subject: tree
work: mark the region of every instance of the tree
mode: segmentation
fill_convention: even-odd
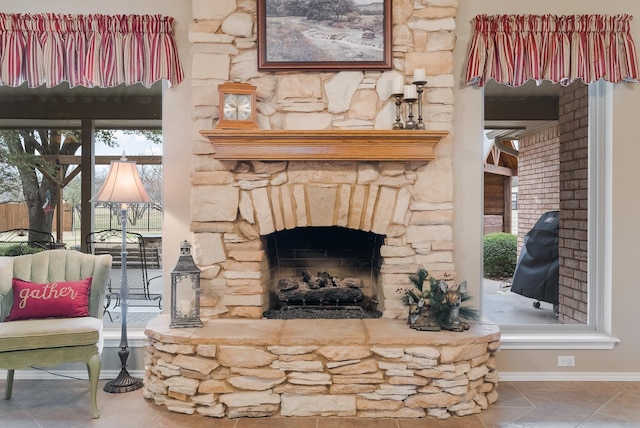
[[[321,21],[335,21],[337,22],[346,20],[348,14],[358,12],[353,0],[270,0],[266,2],[266,13],[268,17],[274,16],[303,16],[310,20]]]
[[[311,20],[320,21],[329,20],[339,22],[345,20],[347,15],[356,9],[352,0],[311,0],[309,3],[306,17]]]
[[[9,186],[9,182],[15,184],[16,176],[8,166],[14,166],[22,186],[22,192],[28,211],[29,228],[45,232],[52,232],[53,213],[58,199],[58,187],[55,181],[65,177],[69,170],[69,165],[57,164],[43,157],[49,155],[75,155],[81,146],[80,131],[74,130],[46,129],[0,130],[0,176],[3,180],[0,189],[4,192],[4,188]],[[115,130],[98,130],[96,134],[96,139],[111,147],[118,146],[115,137]],[[161,132],[157,130],[123,130],[128,134],[140,134],[155,143],[161,143]]]
[[[141,180],[152,202],[149,204],[131,204],[128,208],[129,222],[132,226],[136,225],[138,220],[143,218],[147,211],[152,210],[162,211],[162,191],[163,181],[162,165],[136,165]],[[121,205],[113,203],[105,203],[102,205],[109,208],[112,216],[120,218],[120,213]],[[106,178],[106,173],[103,174],[96,172],[95,181],[97,186],[101,186]]]
[[[162,210],[163,192],[162,194],[163,182],[163,170],[162,165],[137,165],[139,174],[147,192],[152,201],[151,208],[152,209]]]
[[[277,13],[274,13],[273,16],[305,16],[309,7],[309,0],[289,0],[277,5]]]
[[[29,229],[47,232],[51,232],[53,215],[58,195],[58,186],[49,178],[64,177],[68,169],[67,165],[56,164],[41,157],[45,155],[73,155],[81,146],[79,139],[72,131],[67,131],[51,129],[36,129],[34,130],[9,130],[1,131],[2,142],[7,146],[8,161],[16,167],[22,186],[22,191],[28,210]]]
[[[17,169],[12,165],[9,159],[11,157],[7,147],[0,144],[0,203],[23,201],[23,198],[19,189],[15,184],[19,181],[19,177]],[[0,131],[0,140],[2,140],[2,134]]]

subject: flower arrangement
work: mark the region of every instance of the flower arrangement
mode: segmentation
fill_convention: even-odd
[[[415,275],[408,275],[415,288],[404,289],[403,302],[410,306],[408,322],[414,328],[421,330],[438,330],[443,329],[459,331],[469,328],[469,321],[476,321],[479,317],[477,310],[463,305],[460,303],[471,299],[470,294],[466,292],[466,280],[459,284],[449,285],[450,277],[446,272],[444,278],[439,280],[429,275],[427,269],[419,268]],[[420,316],[424,319],[419,321]]]

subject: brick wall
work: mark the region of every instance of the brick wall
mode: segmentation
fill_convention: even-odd
[[[560,207],[561,211],[559,243],[560,269],[560,322],[565,323],[587,323],[587,275],[588,213],[588,86],[578,80],[570,86],[561,89],[560,100],[560,116],[559,120],[560,132]]]
[[[548,211],[559,209],[560,189],[559,175],[560,165],[559,135],[557,124],[534,131],[520,138],[518,174],[519,181],[518,190],[518,249],[522,248],[524,237],[534,225],[541,215]]]

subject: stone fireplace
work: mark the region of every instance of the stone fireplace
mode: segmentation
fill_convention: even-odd
[[[265,72],[257,69],[256,2],[228,0],[194,0],[191,26],[194,139],[191,178],[191,225],[194,259],[201,269],[201,328],[170,329],[167,314],[148,323],[144,396],[174,412],[214,417],[335,416],[419,418],[429,416],[443,419],[481,412],[498,399],[496,358],[500,336],[498,327],[476,324],[464,332],[419,332],[406,326],[407,307],[401,301],[403,290],[421,265],[434,277],[455,276],[453,233],[453,176],[451,159],[453,119],[453,54],[458,0],[421,1],[393,0],[392,41],[393,70],[338,70],[331,72]],[[375,319],[262,319],[263,312],[271,307],[274,287],[280,277],[328,267],[337,275],[362,276],[366,296],[377,301],[383,317]],[[215,130],[219,113],[217,84],[236,79],[257,86],[258,130]],[[416,67],[426,69],[423,114],[426,130],[392,130],[396,108],[391,92],[393,79],[402,74],[408,84]]]
[[[203,269],[201,311],[203,319],[232,318],[259,318],[270,305],[269,290],[274,280],[263,240],[273,232],[312,227],[336,227],[376,234],[382,236],[380,271],[370,290],[386,318],[404,317],[405,309],[396,290],[410,284],[407,276],[423,265],[435,277],[448,273],[455,279],[453,256],[453,178],[451,156],[454,103],[453,55],[458,0],[425,1],[393,0],[392,5],[392,70],[337,70],[325,73],[311,70],[288,72],[258,70],[256,2],[193,0],[194,20],[190,27],[192,65],[194,140],[191,197],[191,225],[195,261]],[[258,130],[215,130],[219,113],[217,86],[232,79],[256,85]],[[400,75],[409,84],[416,68],[424,69],[427,82],[424,88],[422,114],[427,130],[393,131],[396,109],[392,92],[393,81]]]
[[[452,233],[452,207],[450,202],[440,202],[442,195],[450,196],[450,178],[445,175],[451,165],[449,159],[434,159],[434,147],[447,133],[443,131],[385,131],[369,132],[351,131],[256,131],[203,131],[210,140],[214,154],[199,158],[194,175],[192,228],[195,236],[195,259],[202,268],[202,318],[260,318],[265,310],[274,307],[273,293],[278,280],[284,276],[295,276],[308,269],[315,274],[323,267],[331,267],[330,275],[363,277],[367,301],[375,300],[385,318],[405,317],[406,308],[401,301],[402,289],[410,284],[408,277],[423,265],[435,277],[448,273],[454,275]],[[226,166],[224,171],[210,171],[205,168],[213,164]]]
[[[384,131],[336,130],[314,131],[268,130],[245,131],[203,130],[208,144],[194,157],[192,221],[196,262],[203,268],[201,310],[204,326],[199,329],[170,329],[166,314],[148,324],[144,396],[174,412],[220,418],[287,416],[334,416],[420,418],[427,416],[441,419],[479,413],[498,400],[496,358],[501,333],[496,326],[475,324],[465,332],[419,332],[406,326],[407,307],[401,301],[403,289],[411,284],[408,277],[423,265],[433,276],[456,275],[453,260],[453,214],[450,158],[436,156],[437,147],[449,134],[445,131]],[[382,319],[259,319],[273,304],[274,287],[280,278],[295,275],[302,270],[331,270],[333,275],[362,277],[367,298],[377,300]]]

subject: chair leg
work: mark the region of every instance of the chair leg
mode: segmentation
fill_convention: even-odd
[[[97,394],[99,375],[100,375],[101,363],[99,354],[92,355],[87,363],[90,386],[90,393],[91,409],[93,418],[99,418],[99,413],[97,403]]]
[[[6,383],[5,388],[5,399],[11,399],[12,391],[14,376],[14,371],[13,369],[9,369],[7,373]]]

